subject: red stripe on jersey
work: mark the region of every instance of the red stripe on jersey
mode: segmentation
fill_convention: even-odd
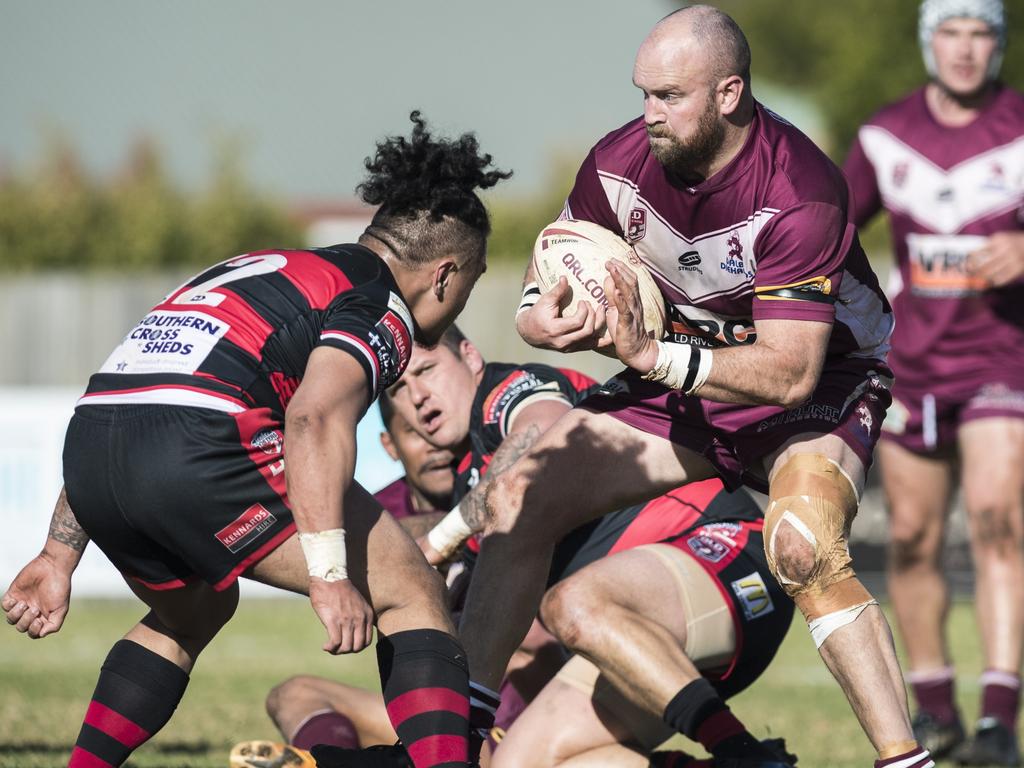
[[[78,746],[75,746],[69,760],[68,768],[115,768],[113,764],[102,759],[90,752]]]
[[[558,368],[557,370],[567,378],[577,392],[581,392],[598,383],[597,381],[584,374],[572,369]]]
[[[280,273],[286,277],[305,298],[313,309],[325,309],[336,297],[352,288],[352,283],[343,271],[327,260],[313,253],[306,251],[283,251],[289,263]]]
[[[88,707],[84,722],[112,737],[125,746],[134,747],[142,743],[150,737],[151,733],[128,718],[93,699]]]
[[[683,503],[691,505],[703,514],[711,502],[725,488],[720,478],[712,478],[707,480],[691,483],[671,491],[666,495]]]
[[[195,305],[192,310],[209,315],[227,324],[229,328],[224,337],[254,357],[258,361],[262,359],[262,349],[267,339],[273,331],[273,327],[251,306],[231,290],[231,285],[229,283],[217,287],[216,292],[225,298],[216,306]],[[157,306],[151,311],[189,311],[180,304],[176,304],[171,301]]]

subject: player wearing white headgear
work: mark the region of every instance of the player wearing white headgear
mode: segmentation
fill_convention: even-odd
[[[898,265],[892,300],[897,322],[889,360],[897,379],[879,447],[883,481],[891,510],[890,593],[909,656],[909,678],[918,704],[914,735],[938,757],[949,753],[963,765],[1021,765],[1016,736],[1024,630],[1024,362],[1024,116],[1024,96],[997,81],[1006,39],[1005,12],[1001,0],[925,0],[920,7],[919,37],[930,83],[876,114],[860,130],[844,169],[854,190],[854,220],[861,226],[882,207],[889,210]],[[956,481],[962,485],[976,572],[976,605],[985,655],[981,715],[976,734],[966,743],[954,699],[954,672],[943,629],[949,599],[940,564],[946,510]]]

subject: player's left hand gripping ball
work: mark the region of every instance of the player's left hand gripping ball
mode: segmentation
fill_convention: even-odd
[[[658,352],[655,340],[645,326],[643,307],[636,274],[617,259],[610,259],[606,265],[609,275],[604,284],[605,293],[613,300],[608,312],[608,326],[618,358],[626,365],[642,373],[650,371],[657,362]]]

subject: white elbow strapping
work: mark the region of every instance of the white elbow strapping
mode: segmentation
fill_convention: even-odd
[[[822,616],[807,623],[817,649],[820,649],[825,640],[836,630],[851,623],[857,619],[864,609],[871,605],[879,605],[874,599]]]
[[[446,559],[452,556],[456,552],[463,542],[473,534],[473,530],[468,526],[462,516],[459,506],[457,504],[435,527],[428,532],[427,539],[433,549]]]
[[[322,531],[299,533],[298,537],[307,565],[309,576],[318,578],[330,582],[347,579],[347,557],[345,545],[345,531],[341,528]]]
[[[694,394],[708,379],[712,366],[713,355],[711,350],[686,344],[657,341],[658,355],[654,368],[642,376],[645,380],[659,382],[671,389],[679,390],[688,395]]]

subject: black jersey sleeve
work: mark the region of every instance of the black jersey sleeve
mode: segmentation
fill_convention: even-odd
[[[483,396],[480,413],[481,428],[489,438],[488,442],[496,446],[506,437],[518,412],[525,406],[543,400],[557,400],[571,407],[578,399],[578,391],[571,381],[558,370],[544,365],[528,364],[521,366],[488,366],[481,387]]]
[[[322,328],[317,346],[328,346],[347,352],[359,362],[367,377],[372,399],[376,399],[383,390],[395,383],[405,369],[411,356],[414,326],[411,313],[401,298],[394,292],[377,283],[356,287],[338,296],[325,310]]]

